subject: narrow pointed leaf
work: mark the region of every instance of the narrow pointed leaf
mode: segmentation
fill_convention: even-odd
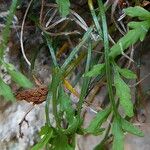
[[[100,130],[100,128],[103,122],[106,121],[111,111],[111,108],[106,108],[106,109],[99,112],[98,112],[94,118],[89,125],[85,130],[86,133],[91,133],[96,135],[96,133],[97,135]]]
[[[122,118],[121,121],[121,125],[123,130],[132,134],[142,137],[144,136],[144,134],[141,130],[136,127],[131,123]]]
[[[137,22],[133,21],[128,23],[128,27],[131,29],[138,29],[138,28],[142,30],[143,33],[143,31],[148,32],[150,21],[148,20],[143,20],[145,21]],[[140,30],[140,32],[141,32],[141,31]]]
[[[15,98],[10,87],[0,78],[0,95],[1,95],[7,100],[11,100],[11,101],[15,100]]]
[[[28,77],[26,77],[20,72],[16,70],[11,70],[7,69],[7,70],[11,77],[13,81],[14,81],[20,85],[21,87],[28,88],[32,88],[33,86],[33,85],[29,79],[26,78]]]

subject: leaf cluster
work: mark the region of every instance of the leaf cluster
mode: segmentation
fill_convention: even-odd
[[[38,29],[42,30],[43,36],[43,44],[46,45],[51,56],[52,64],[51,63],[52,73],[51,75],[52,79],[49,85],[49,90],[46,102],[45,112],[46,118],[46,124],[41,129],[39,133],[40,139],[36,145],[32,147],[32,150],[39,150],[45,148],[55,150],[74,150],[76,144],[75,135],[77,134],[84,135],[91,134],[97,136],[105,132],[105,136],[101,143],[95,147],[95,150],[104,148],[103,145],[109,135],[113,136],[113,143],[112,150],[124,150],[124,137],[126,132],[142,137],[143,133],[128,120],[125,118],[130,118],[134,116],[134,105],[132,101],[130,88],[126,81],[131,80],[135,80],[137,77],[135,73],[129,69],[120,67],[117,63],[118,58],[132,45],[139,41],[143,41],[150,28],[150,12],[139,6],[124,8],[124,13],[128,16],[137,18],[141,21],[132,21],[128,23],[129,31],[110,48],[109,47],[109,39],[105,12],[106,13],[107,9],[104,6],[101,0],[97,0],[98,8],[98,12],[94,9],[92,0],[88,0],[89,6],[94,24],[90,27],[87,30],[80,41],[79,44],[74,47],[63,63],[60,63],[56,55],[57,49],[54,45],[55,41],[59,39],[54,39],[46,32],[41,27],[37,16],[32,16],[32,21],[34,21]],[[92,84],[96,79],[105,81],[109,99],[109,105],[100,110],[90,122],[87,128],[82,127],[84,118],[82,116],[82,108],[86,97]],[[8,39],[10,32],[10,28],[17,6],[17,0],[13,0],[3,34],[3,40],[1,45],[0,43],[0,64],[4,66],[10,76],[17,84],[24,88],[32,88],[33,86],[32,82],[20,72],[11,64],[4,61],[4,51],[8,43]],[[101,41],[104,47],[104,52],[102,56],[103,60],[101,63],[93,58],[92,52],[94,43],[91,37],[95,28],[99,36],[98,42]],[[82,60],[84,60],[82,64],[84,65],[83,69],[76,78],[76,84],[81,80],[81,91],[79,95],[74,87],[67,80],[67,76],[69,79],[73,72],[78,66]],[[15,98],[10,87],[0,78],[0,95],[4,96],[5,99],[10,100],[14,100]],[[61,17],[67,17],[70,12],[70,0],[56,0]],[[49,105],[52,105],[54,119],[55,125],[49,119]],[[75,107],[74,107],[69,94],[73,94],[78,98],[78,102]],[[86,52],[80,52],[80,50],[86,43]],[[104,127],[102,126],[112,117],[111,121],[109,121],[108,126]],[[121,107],[123,111],[123,115],[119,112],[118,107]]]

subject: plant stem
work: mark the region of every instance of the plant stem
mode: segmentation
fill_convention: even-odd
[[[107,85],[108,89],[109,96],[110,102],[111,102],[114,115],[115,116],[116,116],[117,118],[118,114],[115,102],[113,93],[112,80],[112,72],[110,60],[108,53],[109,55],[109,42],[108,35],[107,24],[106,19],[104,6],[101,0],[98,0],[98,4],[100,9],[101,18],[102,22],[103,35],[104,49],[105,58],[106,72]]]
[[[60,69],[56,67],[55,66],[54,71],[52,75],[52,82],[51,86],[52,96],[52,102],[53,110],[53,114],[55,118],[57,128],[58,127],[62,126],[60,124],[60,120],[58,114],[57,108],[58,102],[58,91],[60,87],[61,81],[61,76]]]
[[[50,40],[49,35],[48,36],[45,32],[44,34],[45,39],[46,37],[47,44],[51,55],[52,59],[53,62],[55,67],[58,67],[58,65],[55,53],[54,54],[54,49],[53,48]]]
[[[45,111],[46,119],[46,123],[50,126],[51,126],[50,122],[49,113],[49,108],[51,97],[51,93],[50,90],[47,96],[45,107]]]
[[[89,83],[90,79],[86,77],[84,77],[83,82],[83,83],[82,87],[79,101],[77,106],[78,116],[79,117],[81,112],[82,106],[84,99],[85,98]],[[85,72],[88,72],[90,67],[91,56],[92,48],[91,42],[89,40],[88,52],[87,56],[87,60],[86,65]]]
[[[95,24],[95,26],[97,30],[101,40],[102,40],[102,29],[101,28],[97,17],[93,6],[93,1],[92,0],[88,0],[88,4],[91,12],[91,14],[93,18],[93,20]]]

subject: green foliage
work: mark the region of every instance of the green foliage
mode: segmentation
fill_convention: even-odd
[[[122,118],[121,119],[121,125],[123,130],[129,133],[142,137],[144,136],[143,132],[141,131],[131,123]]]
[[[2,32],[2,41],[0,45],[0,63],[2,66],[3,64],[5,68],[6,68],[12,79],[13,80],[21,86],[25,88],[29,88],[33,87],[33,85],[23,74],[18,71],[15,70],[13,65],[11,64],[5,63],[3,59],[4,51],[6,49],[9,38],[10,32],[10,28],[12,24],[13,19],[17,8],[18,0],[13,0],[9,10],[9,13],[7,17],[6,25],[3,31]],[[0,94],[7,100],[15,100],[15,97],[13,96],[13,92],[12,92],[10,87],[1,80],[3,79],[0,79],[0,85],[1,89],[0,90]]]
[[[81,119],[74,117],[73,120],[74,121],[70,124],[69,125],[67,129],[64,129],[62,130],[64,134],[66,134],[70,135],[76,133],[78,128],[80,127],[83,121]]]
[[[87,32],[86,32],[78,45],[74,48],[73,49],[69,56],[68,57],[65,61],[61,68],[64,70],[65,70],[68,65],[72,60],[80,49],[85,43],[85,41],[86,43],[89,38],[93,30],[93,27],[89,27],[91,28],[88,28]]]
[[[140,22],[131,22],[127,25],[132,29],[128,31],[126,35],[121,38],[110,50],[109,56],[112,58],[114,58],[119,55],[123,53],[122,52],[130,46],[136,43],[138,40],[143,41],[150,27],[150,23],[149,16],[150,18],[150,13],[144,9],[140,7],[136,7],[132,8],[128,8],[124,10],[126,14],[131,16],[134,17],[141,17],[138,19],[144,20]]]
[[[56,0],[57,3],[59,7],[59,11],[63,17],[67,16],[68,15],[70,10],[69,9],[70,5],[70,1],[68,0]]]
[[[114,135],[113,146],[113,150],[123,150],[124,148],[124,132],[126,132],[142,137],[144,136],[143,132],[141,131],[131,123],[127,121],[119,116],[117,116],[114,120],[112,126],[112,134]]]
[[[19,84],[20,86],[25,88],[29,88],[33,87],[33,84],[29,81],[30,80],[26,78],[23,74],[16,70],[15,69],[13,65],[8,63],[6,63],[2,61],[1,61],[3,65],[7,70],[9,75],[10,75],[12,80]],[[13,93],[10,87],[5,83],[4,84],[4,80],[3,82],[1,78],[0,87],[1,85],[0,94],[0,95],[5,96],[3,97],[7,100],[15,100],[15,96],[14,98]]]
[[[125,53],[123,52],[138,41],[143,41],[150,28],[150,12],[138,6],[124,9],[125,14],[131,17],[138,17],[139,21],[133,21],[128,23],[129,31],[110,48],[109,45],[109,35],[107,27],[106,16],[105,14],[107,10],[104,6],[101,0],[97,0],[98,8],[95,9],[91,0],[88,1],[92,18],[94,22],[95,26],[93,25],[87,29],[80,41],[72,50],[62,65],[58,60],[55,53],[60,47],[56,45],[53,49],[54,41],[62,38],[49,37],[48,31],[46,31],[41,27],[37,16],[32,15],[32,21],[35,21],[35,25],[41,29],[44,37],[44,44],[48,47],[52,62],[52,80],[49,86],[49,92],[47,97],[45,110],[46,114],[46,124],[41,129],[39,142],[31,150],[40,150],[46,148],[53,150],[75,150],[75,134],[88,134],[99,135],[105,130],[104,138],[101,143],[96,146],[94,150],[104,149],[105,142],[109,136],[111,130],[113,137],[113,143],[112,150],[124,150],[124,133],[127,132],[141,137],[145,134],[131,123],[121,117],[118,111],[118,106],[121,106],[128,117],[132,117],[134,115],[133,110],[133,104],[131,100],[131,94],[130,89],[123,79],[136,79],[137,77],[135,73],[128,69],[118,67],[120,66],[114,61],[119,58],[119,55]],[[109,105],[103,108],[103,110],[97,113],[86,129],[83,129],[82,124],[83,126],[82,110],[85,99],[94,83],[90,77],[97,77],[93,80],[97,79],[102,73],[106,82],[106,86],[109,98]],[[12,80],[22,87],[27,88],[33,87],[33,84],[23,74],[16,70],[14,66],[3,61],[3,57],[4,51],[7,45],[10,29],[17,5],[17,0],[13,0],[10,9],[10,13],[7,19],[6,26],[2,34],[3,36],[3,41],[0,45],[0,62],[6,69]],[[73,107],[69,94],[65,90],[63,85],[65,79],[71,78],[74,71],[82,61],[84,60],[82,64],[86,64],[83,68],[78,79],[82,85],[80,94],[78,98],[79,100],[75,107]],[[92,40],[95,30],[99,34],[99,38],[96,42],[102,41],[104,49],[104,55],[97,62],[101,63],[93,66],[90,71],[90,65],[95,64],[92,58],[92,50],[95,44]],[[0,95],[4,96],[5,99],[10,100],[14,100],[14,97],[10,87],[0,78]],[[65,17],[70,13],[70,0],[55,0],[58,5],[60,14]],[[49,117],[49,105],[52,101],[52,107],[55,124],[51,124]],[[110,114],[112,114],[112,118],[106,130],[100,127],[105,123]],[[85,43],[87,43],[87,51],[82,51],[78,56],[78,53]],[[78,23],[82,24],[82,18],[76,18]],[[116,97],[119,97],[119,103],[116,102]],[[76,60],[72,61],[76,56]]]
[[[52,145],[53,145],[52,150],[73,150],[73,147],[72,149],[71,145],[68,144],[68,140],[69,140],[66,135],[60,134],[58,134],[56,138],[53,140]]]
[[[47,125],[46,125],[42,127],[40,133],[39,133],[42,138],[41,139],[34,147],[33,146],[31,150],[40,150],[44,148],[49,141],[53,136],[53,129],[51,128]]]
[[[114,137],[113,142],[113,150],[124,150],[124,132],[132,133],[138,136],[143,136],[143,133],[131,123],[122,118],[121,117],[118,111],[118,106],[115,100],[115,93],[119,100],[119,105],[121,105],[126,115],[130,117],[134,116],[133,111],[133,104],[131,100],[131,95],[129,86],[125,82],[122,78],[123,77],[127,79],[135,79],[138,77],[130,70],[125,68],[121,68],[115,63],[115,58],[124,52],[125,50],[138,41],[143,41],[150,27],[150,22],[149,20],[150,16],[149,12],[140,7],[131,7],[124,10],[127,15],[133,17],[138,17],[141,21],[137,22],[131,21],[133,22],[128,23],[129,31],[115,44],[110,48],[109,47],[108,32],[105,13],[106,10],[103,5],[102,1],[98,1],[100,13],[97,15],[95,11],[91,1],[88,1],[90,8],[91,12],[97,31],[99,35],[99,39],[103,41],[104,47],[104,54],[105,58],[104,63],[94,65],[89,72],[89,69],[92,63],[91,57],[92,47],[91,41],[90,37],[93,30],[93,26],[89,28],[82,38],[80,42],[72,51],[62,65],[59,66],[59,63],[56,58],[55,51],[52,46],[52,41],[48,34],[44,34],[52,59],[54,67],[54,70],[52,76],[51,89],[50,89],[53,106],[53,114],[55,118],[56,126],[53,130],[53,134],[43,145],[49,145],[51,149],[55,150],[64,149],[68,150],[72,150],[75,148],[67,141],[70,140],[71,142],[70,136],[77,134],[90,134],[97,135],[101,133],[104,129],[101,128],[101,126],[107,119],[112,112],[114,119],[112,119],[112,126],[111,130]],[[98,112],[94,118],[86,129],[81,128],[83,121],[81,117],[81,111],[83,103],[89,87],[90,81],[89,77],[96,77],[104,72],[106,76],[106,82],[108,90],[110,103],[110,107],[106,108],[102,111]],[[69,64],[73,65],[76,64],[71,62],[75,56],[76,56],[80,49],[88,40],[88,47],[86,65],[84,72],[82,76],[82,86],[78,104],[77,105],[77,115],[75,115],[75,110],[73,109],[69,95],[68,96],[63,88],[63,79],[71,73],[76,66],[71,69],[67,72],[65,77],[63,76],[65,73]],[[64,17],[69,14],[70,3],[68,0],[64,1],[57,0],[57,5],[58,3],[60,13]],[[106,130],[106,135],[104,139],[95,149],[102,149],[108,136],[109,130]],[[62,123],[66,124],[62,128]],[[100,22],[103,26],[101,28]],[[115,88],[116,93],[113,92]]]
[[[9,16],[8,14],[6,25],[3,31],[2,32],[2,41],[0,45],[0,58],[2,59],[4,52],[4,51],[7,46],[8,41],[10,33],[10,26],[12,25],[12,21],[16,11],[18,0],[12,0],[12,3],[9,10]]]
[[[91,122],[87,128],[85,130],[86,133],[88,133],[96,135],[100,134],[103,130],[101,129],[100,128],[102,124],[102,123],[106,121],[111,111],[111,109],[109,108],[106,109],[101,111],[97,113],[95,117]]]
[[[112,125],[112,134],[114,135],[113,144],[112,150],[123,150],[124,148],[124,135],[122,129],[121,130],[120,120],[119,120],[115,118]]]
[[[137,7],[130,7],[126,9],[124,9],[124,12],[128,15],[132,17],[137,17],[141,20],[143,21],[139,22],[132,22],[128,23],[128,25],[131,30],[128,31],[126,35],[124,35],[115,45],[114,44],[110,50],[109,57],[114,59],[119,55],[130,46],[136,43],[138,40],[143,41],[150,27],[150,20],[149,22],[150,17],[150,13],[144,9],[140,7],[136,6]],[[120,102],[120,104],[123,108],[127,116],[132,117],[133,115],[133,105],[131,101],[131,97],[130,90],[129,86],[125,83],[121,77],[122,76],[128,79],[136,79],[136,76],[131,70],[127,69],[122,69],[117,66],[118,65],[113,65],[114,67],[114,85],[116,90],[116,94],[119,98]],[[124,148],[124,133],[122,132],[126,132],[139,136],[144,136],[143,132],[141,131],[137,128],[131,123],[120,117],[121,116],[117,113],[116,112],[115,117],[115,118],[113,122],[112,133],[114,135],[113,146],[113,150],[123,150]],[[111,64],[114,64],[113,60]]]
[[[125,68],[125,69],[118,68],[119,73],[124,77],[128,79],[136,79],[137,77],[135,73],[132,73],[134,72],[130,70]]]
[[[132,17],[137,17],[141,20],[143,21],[139,22],[132,22],[128,23],[128,25],[131,30],[129,30],[125,36],[123,36],[115,45],[114,44],[110,50],[109,57],[114,59],[117,56],[123,53],[124,50],[128,48],[132,45],[136,43],[138,40],[143,41],[150,27],[150,20],[149,22],[150,17],[150,13],[144,9],[140,7],[131,7],[124,10],[124,12],[128,15]],[[131,98],[130,89],[126,83],[121,79],[120,75],[128,79],[136,79],[136,75],[131,71],[127,69],[121,69],[121,68],[114,66],[115,67],[116,67],[114,73],[114,85],[116,89],[116,95],[119,97],[120,103],[124,110],[126,115],[127,115],[132,118],[133,114],[133,105],[131,101]],[[113,122],[112,130],[112,134],[114,135],[113,145],[113,149],[116,150],[123,150],[124,148],[124,135],[123,131],[125,131],[138,136],[143,136],[143,133],[131,123],[122,118],[118,117],[118,112],[115,111],[115,118]]]
[[[96,64],[98,65],[94,65],[90,71],[84,74],[85,77],[94,77],[103,73],[104,73],[105,69],[105,64]]]
[[[16,70],[12,64],[7,64],[9,63],[6,64],[5,62],[5,66],[8,72],[11,77],[11,79],[17,83],[22,87],[27,88],[32,88],[33,87],[33,83],[32,85],[31,80],[30,82],[28,78],[27,80],[27,76],[26,78],[23,74]]]
[[[14,97],[10,87],[0,78],[0,95],[5,96],[3,97],[7,100],[11,100],[11,101],[15,100],[15,97]]]
[[[127,16],[135,17],[139,17],[140,20],[146,20],[150,19],[150,12],[149,12],[143,8],[139,6],[134,6],[136,7],[129,7],[125,9],[124,10],[125,14],[129,15]]]
[[[61,131],[57,131],[57,130],[51,127],[49,127],[46,123],[46,125],[42,127],[40,132],[39,133],[41,137],[41,139],[34,147],[33,146],[31,150],[40,150],[44,148],[45,148],[46,145],[50,147],[51,150],[63,150],[61,149],[68,150],[73,150],[73,148],[69,143],[68,145],[68,140],[69,140],[67,136],[68,135],[63,134]],[[71,138],[70,139],[71,141]]]
[[[34,85],[30,82],[32,81],[28,81],[30,80],[26,78],[23,74],[16,70],[8,70],[8,72],[10,75],[13,81],[14,81],[20,85],[21,87],[28,88],[32,88],[33,86]]]
[[[142,24],[139,29],[139,25],[138,27],[131,30],[117,42],[117,44],[116,44],[112,47],[110,51],[111,51],[109,55],[110,57],[114,58],[119,55],[122,54],[123,51],[133,44],[134,44],[140,39],[142,41],[146,34],[149,29],[150,23],[149,21],[144,21],[140,23]],[[131,25],[130,23],[129,25]]]
[[[40,150],[44,148],[45,148],[46,145],[48,145],[51,150],[73,150],[73,147],[69,144],[68,143],[69,139],[68,139],[67,135],[64,134],[59,131],[57,131],[53,128],[51,128],[47,125],[45,125],[45,126],[41,128],[40,135],[42,137],[40,141],[33,147],[32,148],[31,150]],[[71,138],[70,139],[71,141]]]
[[[71,104],[71,100],[69,96],[64,92],[63,88],[61,88],[60,91],[59,96],[60,110],[61,112],[65,113],[66,117],[67,120],[70,125],[73,121],[74,119],[74,111]]]
[[[131,98],[130,89],[126,83],[122,80],[118,72],[116,71],[114,75],[114,85],[116,89],[116,95],[119,97],[121,106],[122,106],[127,116],[128,115],[130,117],[134,116],[133,115],[133,103],[132,105]]]
[[[93,150],[105,150],[106,149],[103,142],[101,142],[101,143],[95,146]]]
[[[54,50],[51,43],[51,39],[49,37],[45,32],[44,35],[44,36],[46,39],[47,44],[52,58],[53,63],[55,67],[58,67],[58,65],[55,54]]]
[[[78,119],[80,122],[80,117],[82,106],[84,102],[85,97],[87,92],[90,80],[89,78],[83,77],[83,85],[82,86],[80,95],[78,104],[77,105],[77,113]],[[88,46],[87,61],[86,59],[85,73],[89,71],[91,60],[91,55],[92,51],[91,42],[89,42]]]

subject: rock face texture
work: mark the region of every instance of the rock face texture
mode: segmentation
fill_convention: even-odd
[[[45,102],[42,103],[34,106],[30,113],[27,115],[26,119],[29,123],[23,122],[22,127],[22,133],[24,134],[23,138],[20,138],[19,128],[19,124],[21,120],[22,120],[24,116],[33,105],[25,101],[18,101],[13,103],[9,102],[8,102],[1,97],[0,98],[0,150],[30,150],[32,145],[36,143],[39,137],[37,133],[38,133],[40,129],[45,123]],[[43,84],[47,85],[50,79],[50,71],[49,69],[50,57],[48,53],[49,52],[44,49],[40,49],[42,50],[37,54],[37,58],[35,62],[35,66],[36,70],[34,70],[37,78],[40,78]],[[12,36],[11,39],[9,43],[9,47],[7,47],[5,51],[4,60],[7,62],[13,63],[18,70],[19,66],[20,56],[20,51],[18,51],[20,44],[19,40],[15,33],[13,34],[12,32]],[[2,26],[5,22],[6,17],[8,13],[7,11],[9,7],[10,1],[6,3],[0,1],[0,23]],[[16,85],[11,81],[11,77],[7,74],[7,72],[3,66],[0,66],[0,76],[7,84],[11,85],[14,91],[17,89]],[[2,39],[1,32],[4,26],[0,27],[0,43]],[[41,39],[37,38],[36,39],[38,40],[33,42],[33,46],[37,41],[39,43]],[[27,35],[24,37],[28,39]],[[14,42],[12,41],[15,40]]]
[[[12,103],[8,102],[1,97],[0,98],[0,150],[30,150],[32,146],[36,143],[39,137],[37,133],[38,133],[40,129],[45,123],[45,101],[41,104],[35,105],[33,109],[31,111],[27,116],[26,118],[28,122],[29,126],[28,126],[26,122],[23,122],[22,127],[22,131],[24,135],[22,139],[19,136],[19,124],[20,122],[31,107],[33,105],[25,101],[19,101]],[[35,66],[36,70],[34,70],[37,78],[40,78],[41,82],[45,85],[49,83],[50,77],[49,62],[50,64],[50,57],[48,53],[45,49],[40,49],[42,50],[38,53],[37,58],[35,62]],[[13,63],[16,68],[19,68],[19,61],[20,59],[19,52],[15,50],[12,44],[14,43],[10,43],[10,48],[8,47],[5,51],[4,59],[7,62]],[[14,91],[17,89],[16,85],[11,81],[11,77],[7,74],[7,72],[3,66],[0,66],[0,77],[8,84],[12,86]],[[1,31],[0,33],[0,42],[1,40]]]
[[[37,134],[40,129],[45,123],[45,102],[42,103],[34,106],[30,103],[29,103],[25,101],[19,101],[12,103],[5,101],[1,96],[0,98],[0,150],[30,150],[32,145],[37,142],[38,138],[38,134]],[[45,82],[49,80],[49,70],[44,66],[39,62],[37,62],[36,65],[42,67],[41,71],[38,75],[42,78],[44,83]],[[22,127],[22,131],[24,135],[23,138],[20,138],[19,129],[19,124],[21,120],[22,120],[24,116],[32,106],[34,107],[33,108],[29,114],[27,115],[26,120],[28,121],[29,127],[26,122],[23,122]],[[1,66],[1,76],[4,80],[5,82],[9,84],[11,83],[11,79],[10,77]],[[11,61],[13,60],[7,59]],[[44,69],[43,71],[42,73],[42,69]],[[41,59],[41,58],[42,57],[38,58]],[[46,81],[44,79],[45,77]]]
[[[37,106],[34,106],[33,110],[28,114],[26,118],[29,124],[29,126],[28,126],[25,121],[22,125],[22,128],[21,128],[24,135],[23,138],[20,138],[19,129],[19,124],[25,114],[31,106],[31,104],[29,104],[26,102],[19,102],[12,104],[10,104],[6,102],[2,102],[2,100],[1,99],[0,110],[0,150],[27,150],[35,143],[38,138],[37,133],[40,129],[41,126],[44,125],[45,120],[44,111],[44,103]]]

